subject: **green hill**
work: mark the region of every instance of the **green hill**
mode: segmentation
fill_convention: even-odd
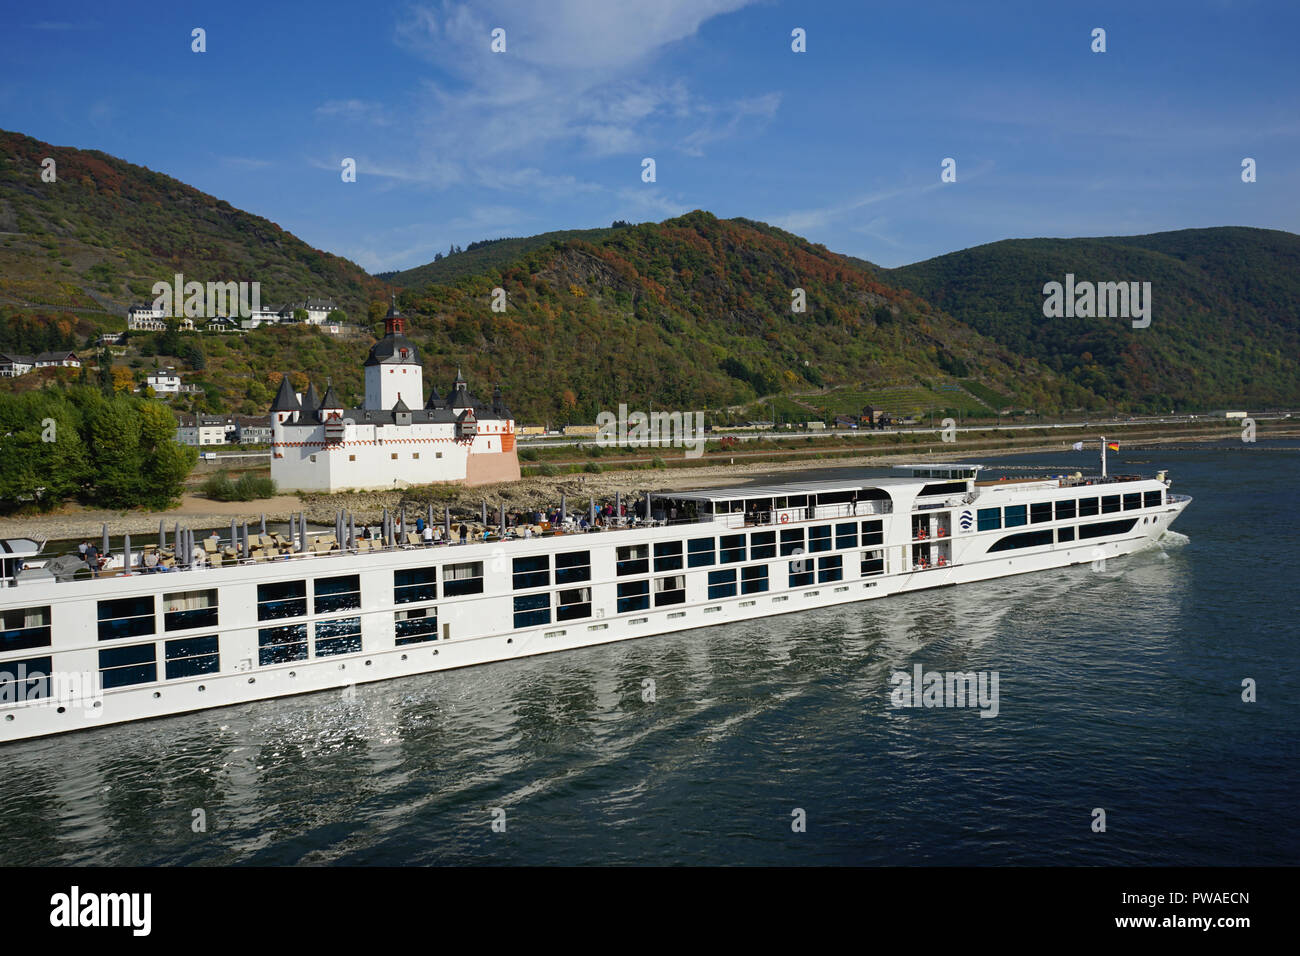
[[[1223,226],[1129,237],[1009,240],[976,247],[896,269],[865,269],[875,277],[909,289],[1013,352],[1035,359],[1065,378],[1119,406],[1134,408],[1295,405],[1300,399],[1300,236],[1280,231]],[[1049,281],[1063,282],[1069,272],[1079,281],[1151,281],[1153,306],[1149,328],[1134,329],[1126,319],[1044,318],[1042,286]]]
[[[597,242],[613,232],[611,228],[554,231],[529,237],[514,237],[495,239],[472,243],[464,250],[404,271],[378,273],[376,277],[392,284],[410,288],[421,288],[433,283],[445,283],[490,270],[504,268],[525,254],[552,244],[573,239]]]

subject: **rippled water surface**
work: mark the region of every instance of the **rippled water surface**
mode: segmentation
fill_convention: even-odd
[[[338,692],[291,698],[0,747],[0,864],[445,864],[450,863],[1219,864],[1300,862],[1294,824],[1297,814],[1297,484],[1300,456],[1294,444],[1134,452],[1152,463],[1127,470],[1172,469],[1177,491],[1197,498],[1159,547],[1094,569],[1085,566],[361,687],[351,699]],[[983,720],[975,709],[892,709],[891,674],[919,663],[929,670],[999,672],[1000,713]],[[1012,458],[998,464],[1079,467],[1079,455]],[[1258,681],[1258,703],[1241,702],[1242,679]],[[1107,811],[1107,833],[1091,832],[1093,808]],[[796,807],[807,813],[807,832],[791,831]],[[494,807],[505,811],[506,833],[492,830]],[[206,833],[191,829],[196,807],[206,813]],[[655,702],[642,701],[644,680],[654,680]]]

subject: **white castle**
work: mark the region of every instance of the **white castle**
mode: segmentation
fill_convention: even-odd
[[[301,397],[294,392],[286,374],[271,408],[271,475],[281,489],[331,492],[348,489],[388,489],[435,482],[460,482],[473,485],[520,479],[520,470],[515,447],[515,424],[497,388],[489,405],[471,395],[459,371],[447,399],[440,398],[435,387],[425,401],[421,363],[417,348],[404,334],[404,319],[393,306],[385,318],[385,336],[371,347],[365,363],[365,396],[362,408],[344,409],[331,385],[319,400],[311,383]]]

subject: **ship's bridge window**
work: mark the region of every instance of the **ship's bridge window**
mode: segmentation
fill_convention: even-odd
[[[0,633],[0,653],[15,651],[51,645],[50,606],[42,606],[27,608],[13,608],[0,612],[4,628]]]
[[[777,551],[775,531],[753,532],[750,537],[750,553],[753,560],[769,559],[776,556]]]
[[[769,588],[769,573],[767,564],[749,566],[741,569],[741,590],[743,594],[766,592]]]
[[[1118,512],[1121,510],[1121,495],[1102,496],[1102,514]]]
[[[398,570],[394,571],[394,603],[399,604],[437,600],[437,571],[435,567],[423,567]]]
[[[708,597],[711,600],[730,597],[737,595],[737,572],[735,568],[718,570],[709,572],[708,579]]]
[[[295,661],[306,660],[308,656],[307,645],[307,623],[259,629],[259,665],[264,666]]]
[[[156,644],[151,642],[146,644],[106,648],[99,650],[99,666],[101,677],[101,686],[106,689],[142,683],[149,683],[157,680],[157,651]]]
[[[725,535],[720,537],[720,563],[736,563],[746,561],[746,543],[744,533],[734,535]]]
[[[780,533],[781,537],[780,554],[784,556],[804,552],[804,528],[782,529]]]
[[[513,559],[513,589],[518,590],[550,586],[551,581],[550,572],[550,556],[546,554],[540,554]]]
[[[1141,500],[1141,492],[1137,493],[1128,493],[1123,496],[1123,510],[1135,510],[1142,507]]]
[[[583,582],[591,580],[590,557],[590,551],[578,551],[556,554],[555,559],[556,568],[555,579],[557,585]]]
[[[863,546],[876,545],[882,545],[884,540],[883,529],[883,522],[879,520],[862,521],[862,539],[861,543]]]
[[[551,623],[550,593],[537,594],[516,596],[514,600],[514,625],[515,629],[543,625]]]
[[[98,602],[98,640],[107,640],[155,634],[154,599],[152,595],[110,600],[102,600]]]
[[[1099,506],[1097,497],[1090,498],[1081,498],[1078,502],[1078,517],[1084,517],[1095,516],[1099,514]]]
[[[164,653],[165,665],[165,676],[168,680],[219,672],[219,659],[218,636],[209,636],[178,639],[166,641]]]
[[[616,548],[616,567],[618,575],[644,574],[649,572],[649,547],[646,543],[620,547]]]
[[[996,530],[1002,528],[1001,517],[1001,508],[983,508],[978,510],[977,515],[977,531]]]
[[[843,576],[843,555],[837,555],[818,557],[818,583],[832,582],[842,580]]]
[[[563,621],[577,619],[591,616],[591,591],[589,587],[579,588],[557,591],[558,606],[556,612],[557,621]]]
[[[656,607],[673,604],[684,603],[685,599],[685,575],[673,575],[654,579],[654,602]]]
[[[713,565],[716,560],[715,538],[702,538],[690,539],[687,544],[688,560],[688,567],[697,567]]]
[[[955,482],[935,483],[925,484],[917,497],[937,496],[944,495],[964,494],[967,489],[966,482],[956,481]]]
[[[1076,512],[1076,503],[1074,499],[1067,499],[1055,501],[1055,518],[1058,520],[1065,520],[1074,519]]]
[[[483,593],[483,562],[468,562],[466,563],[446,565],[443,570],[443,587],[444,595],[448,597],[479,593]]]
[[[395,611],[395,645],[399,646],[436,640],[438,623],[436,609],[432,607],[425,607]]]
[[[314,579],[314,610],[318,614],[357,608],[361,607],[359,574]]]
[[[1009,506],[1004,509],[1004,524],[1007,528],[1025,525],[1027,523],[1026,506],[1022,505]]]
[[[361,651],[361,621],[359,617],[318,621],[315,625],[315,654],[318,657],[330,656]]]
[[[654,571],[663,571],[680,570],[683,565],[681,541],[671,541],[669,542],[659,542],[654,544]]]
[[[258,620],[271,620],[301,616],[307,614],[306,583],[303,579],[298,581],[276,582],[258,585]]]
[[[617,611],[621,613],[647,609],[649,605],[649,581],[640,581],[622,582],[617,585]]]
[[[1148,491],[1144,493],[1144,507],[1156,507],[1161,505],[1162,492],[1158,490],[1154,491]]]
[[[0,702],[5,704],[19,701],[51,697],[50,684],[52,665],[52,657],[44,657],[6,661],[0,665]]]
[[[830,525],[809,527],[809,552],[815,552],[828,551],[832,549],[832,529]]]
[[[163,594],[164,613],[164,630],[170,631],[201,627],[209,628],[218,626],[218,593],[216,589],[167,593]]]

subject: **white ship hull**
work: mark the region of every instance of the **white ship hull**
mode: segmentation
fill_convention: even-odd
[[[0,741],[9,741],[572,649],[1115,558],[1152,546],[1191,500],[1165,494],[1165,484],[1151,480],[1070,488],[1035,485],[981,489],[969,499],[917,497],[925,482],[887,479],[890,511],[855,507],[801,521],[774,509],[763,524],[745,524],[741,514],[724,514],[686,524],[464,545],[407,548],[361,554],[306,555],[289,560],[222,568],[21,585],[0,591],[7,638],[30,644],[42,635],[41,627],[12,628],[19,619],[48,623],[49,643],[0,652],[0,673],[16,671],[19,661],[49,661],[52,677],[43,697],[0,702]],[[977,530],[975,513],[1026,505],[1118,491],[1144,495],[1146,504],[1120,512]],[[853,530],[853,545],[754,560],[757,533],[829,527]],[[655,568],[655,544],[669,548],[706,536],[722,543],[707,567]],[[436,597],[399,604],[394,574],[416,568],[436,568]],[[196,627],[177,627],[169,608],[183,595],[213,594]],[[482,562],[482,593],[448,596],[448,575]],[[131,619],[102,622],[111,602],[153,597],[154,612]],[[561,583],[556,555],[588,554],[588,579]],[[621,611],[620,585],[633,586],[646,581],[648,606]],[[545,559],[547,582],[531,588],[515,560]],[[1128,531],[1079,540],[1075,529],[1107,522],[1125,524],[1134,521]],[[302,603],[265,598],[266,586],[305,584]],[[993,552],[996,542],[1028,533],[1052,538],[1049,543]],[[709,577],[733,568],[755,573],[752,591],[744,571],[731,595]],[[354,574],[359,585],[356,598],[333,596],[323,581],[347,580]],[[744,535],[744,561],[726,562],[726,536]],[[102,680],[102,691],[71,696],[59,689],[77,684]],[[620,558],[641,546],[646,547],[645,570],[626,571],[637,562]],[[567,607],[582,612],[559,621],[563,601],[576,594],[590,602]],[[880,522],[882,544],[866,546],[868,523]],[[546,615],[550,622],[516,628],[520,614]],[[413,624],[431,632],[410,643],[397,643]],[[918,524],[949,529],[918,542]],[[199,647],[216,649],[213,655],[172,660]],[[336,652],[340,632],[358,648]],[[124,620],[135,636],[111,636]],[[839,575],[818,565],[839,557]],[[916,570],[922,555],[946,555]],[[10,698],[27,685],[10,681]],[[530,597],[539,610],[518,610]],[[412,608],[428,616],[403,619]],[[795,567],[813,579],[796,581]]]

